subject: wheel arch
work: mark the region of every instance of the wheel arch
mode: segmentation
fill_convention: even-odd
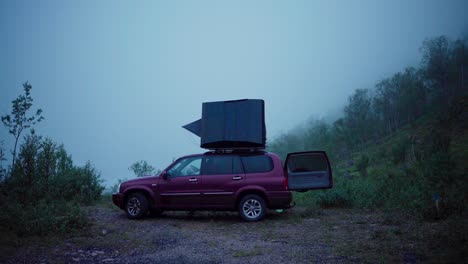
[[[237,209],[239,208],[239,204],[242,198],[246,196],[247,195],[252,195],[250,194],[259,195],[265,201],[267,209],[269,206],[269,202],[267,194],[266,196],[266,192],[263,188],[259,187],[248,187],[250,188],[245,188],[241,190],[240,189],[237,195],[236,194],[235,208]]]
[[[155,208],[155,201],[152,195],[152,192],[143,186],[134,186],[136,187],[132,187],[125,190],[124,194],[123,203],[123,205],[124,209],[128,198],[130,194],[135,193],[142,193],[146,198],[148,200],[149,206],[150,209]]]

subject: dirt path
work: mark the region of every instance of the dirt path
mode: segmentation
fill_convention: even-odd
[[[370,263],[383,262],[406,263],[429,262],[450,262],[464,257],[460,247],[466,247],[466,243],[455,248],[443,245],[452,242],[449,237],[443,236],[453,223],[449,222],[420,223],[397,218],[382,213],[363,210],[339,209],[326,209],[306,210],[302,208],[295,208],[286,213],[271,212],[264,221],[253,223],[241,222],[236,213],[216,212],[197,212],[193,214],[186,212],[170,212],[158,217],[152,217],[137,221],[128,220],[122,211],[100,206],[85,208],[96,223],[83,234],[70,235],[66,238],[48,238],[19,246],[14,255],[6,262],[35,263],[274,263]],[[466,220],[461,226],[466,229]]]

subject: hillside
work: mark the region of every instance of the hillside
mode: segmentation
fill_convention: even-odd
[[[415,216],[426,219],[444,217],[450,214],[466,212],[467,196],[467,183],[466,179],[468,154],[468,97],[460,97],[447,111],[426,113],[410,125],[404,126],[391,135],[359,146],[344,157],[334,153],[332,149],[325,149],[331,153],[334,178],[334,189],[312,192],[300,193],[295,196],[297,202],[302,205],[332,207],[380,208],[410,212]],[[286,148],[283,141],[281,149],[277,143],[269,150],[280,153],[283,157],[288,151],[297,151],[307,149]],[[436,212],[434,197],[439,197],[439,213]],[[302,138],[303,142],[307,141],[307,131]],[[301,134],[296,134],[293,138],[299,139]]]
[[[330,123],[323,120],[313,120],[308,122],[299,129],[292,130],[268,143],[270,151],[278,153],[284,157],[288,152],[310,150],[325,150],[332,161],[335,185],[333,189],[296,195],[296,199],[299,203],[316,206],[331,207],[379,208],[409,212],[414,216],[423,219],[443,218],[453,214],[466,214],[467,194],[467,181],[468,139],[467,135],[468,113],[468,73],[465,69],[468,63],[467,40],[450,41],[444,36],[424,40],[421,48],[422,56],[419,68],[409,67],[377,82],[371,89],[357,89],[349,98],[343,109],[342,117]]]

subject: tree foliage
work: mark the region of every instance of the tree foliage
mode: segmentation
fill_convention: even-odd
[[[2,141],[0,141],[0,182],[3,181],[6,176],[7,171],[6,170],[3,166],[3,162],[6,161],[5,151],[4,146],[4,142]]]
[[[154,175],[156,173],[160,171],[158,170],[157,170],[152,166],[147,163],[147,161],[142,160],[140,161],[134,162],[129,168],[129,170],[133,171],[136,177],[141,177],[150,175]]]
[[[367,144],[374,142],[391,135],[404,126],[413,124],[422,115],[432,112],[448,110],[454,100],[468,93],[468,84],[466,80],[468,76],[468,42],[459,40],[450,42],[445,36],[425,40],[421,48],[423,54],[420,69],[410,67],[378,82],[373,89],[356,89],[349,99],[343,110],[343,116],[331,124],[308,122],[305,133],[294,131],[280,136],[270,144],[271,149],[280,148],[286,144],[290,145],[289,149],[302,149],[305,147],[321,147],[334,145],[334,151],[351,153],[342,149],[357,150]]]
[[[44,138],[31,133],[26,136],[19,149],[17,160],[14,168],[10,171],[11,176],[9,182],[1,182],[0,207],[3,213],[0,219],[4,227],[22,235],[44,234],[55,231],[67,231],[74,226],[67,221],[78,221],[83,224],[87,223],[84,216],[79,210],[78,205],[82,204],[86,205],[91,204],[98,200],[104,188],[99,174],[89,161],[83,166],[74,165],[69,154],[65,150],[63,145],[59,146],[49,138]],[[42,219],[44,225],[37,225],[37,219]],[[18,219],[17,212],[21,212],[23,219]]]
[[[12,163],[12,167],[14,167],[16,156],[17,147],[18,141],[24,130],[28,129],[33,125],[43,120],[45,118],[41,115],[43,110],[39,109],[32,115],[28,115],[28,112],[32,106],[33,100],[31,93],[32,86],[26,81],[23,85],[24,90],[24,94],[20,95],[14,100],[12,102],[12,108],[11,113],[1,117],[2,122],[7,128],[10,134],[14,135],[15,141],[13,151]]]
[[[3,214],[0,214],[0,232],[13,232],[19,235],[41,235],[53,232],[66,232],[84,226],[89,223],[85,215],[80,209],[79,204],[91,204],[99,198],[104,188],[99,174],[89,161],[83,166],[74,165],[71,157],[66,151],[64,145],[59,145],[49,138],[43,138],[35,133],[32,128],[20,144],[19,142],[20,137],[24,131],[43,119],[41,109],[37,110],[35,115],[28,116],[28,111],[32,106],[33,99],[30,94],[31,86],[26,82],[24,86],[25,94],[20,96],[12,102],[12,115],[2,116],[2,121],[9,131],[15,138],[15,146],[12,152],[12,165],[8,170],[4,168],[2,162],[6,159],[2,141],[0,145],[0,210]],[[18,143],[20,148],[17,153]]]
[[[330,197],[326,197],[327,192],[317,194],[316,200],[325,201],[327,207],[334,198],[340,204],[363,206],[389,206],[400,205],[407,208],[417,209],[426,208],[431,202],[431,193],[438,192],[444,195],[446,206],[460,210],[463,206],[463,199],[455,198],[467,185],[461,180],[464,172],[457,172],[453,156],[449,148],[451,140],[451,129],[455,124],[466,123],[466,100],[468,93],[468,44],[466,40],[449,41],[444,35],[424,41],[421,48],[422,58],[419,69],[411,67],[381,80],[371,89],[357,89],[349,98],[344,108],[342,117],[331,123],[320,120],[308,123],[304,128],[294,130],[284,134],[269,143],[269,150],[278,153],[284,158],[288,152],[315,149],[325,150],[332,160],[332,164],[339,164],[343,178],[338,178],[334,189],[329,192]],[[407,135],[401,131],[412,127],[425,116],[433,120],[427,132]],[[366,153],[369,149],[377,149],[372,154]],[[390,146],[380,146],[390,141]],[[381,166],[387,169],[380,170]],[[459,109],[454,112],[453,108]]]

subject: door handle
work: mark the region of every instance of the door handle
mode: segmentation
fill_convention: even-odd
[[[231,179],[236,180],[240,180],[243,178],[240,176],[235,176]]]
[[[196,182],[199,180],[195,178],[191,178],[190,180],[189,178],[189,182]]]

